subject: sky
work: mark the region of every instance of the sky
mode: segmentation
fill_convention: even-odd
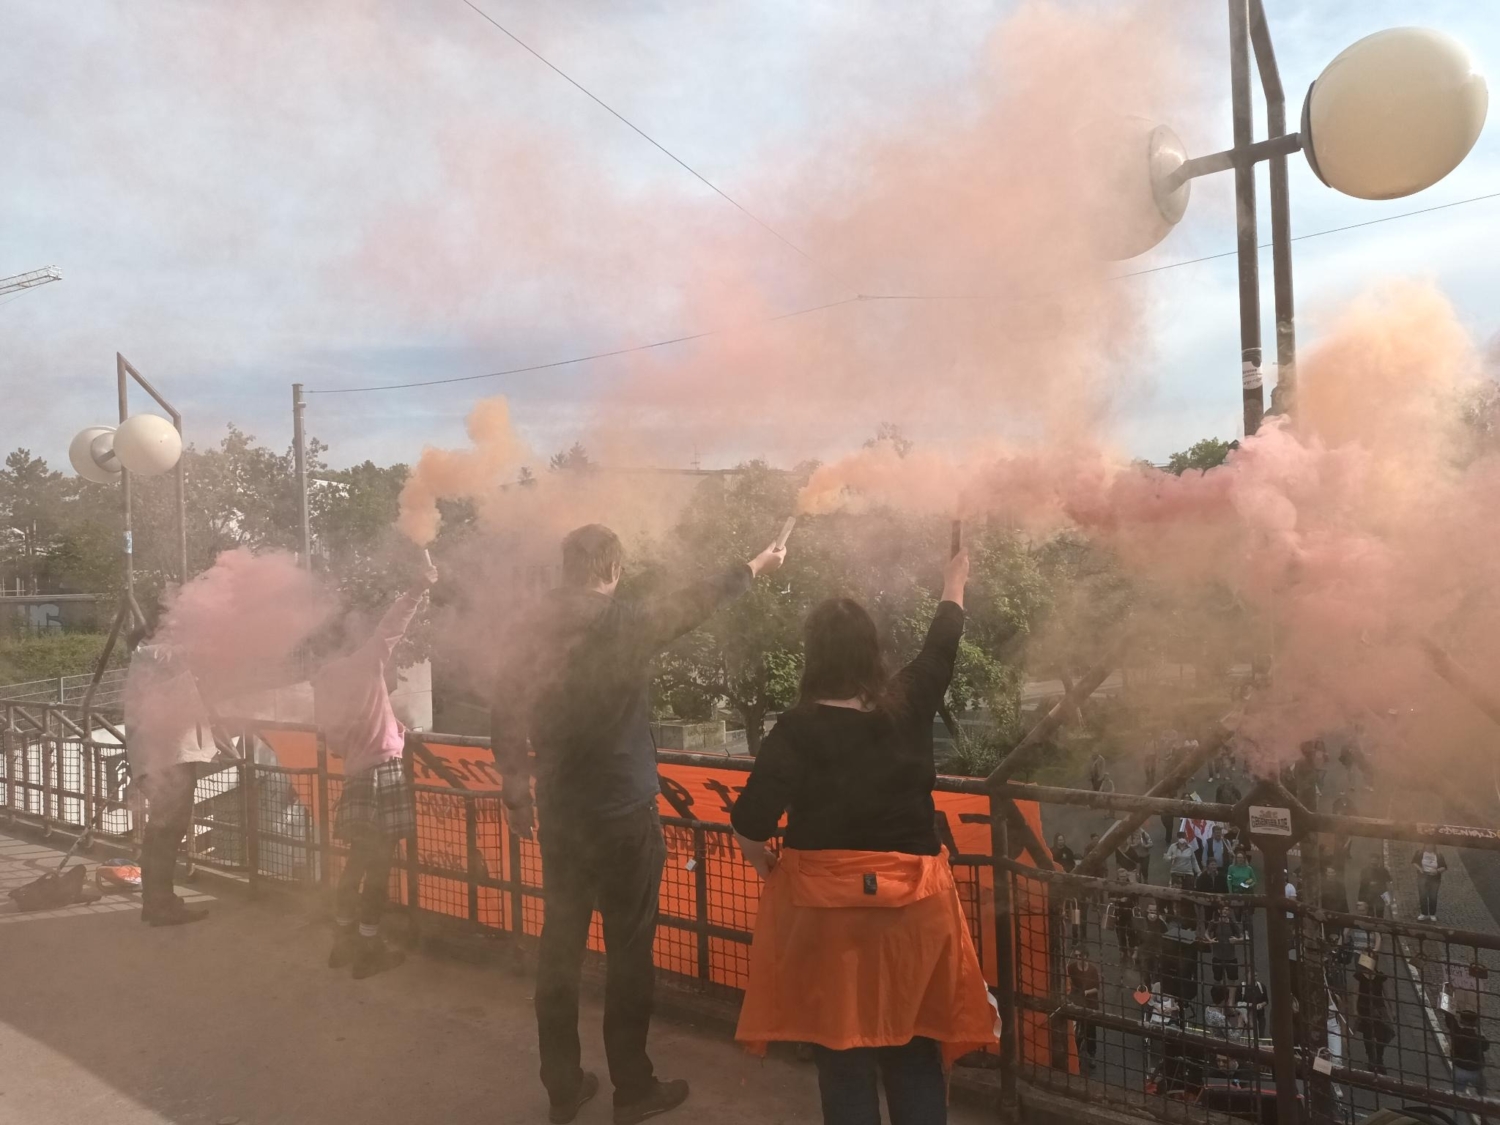
[[[114,418],[114,353],[121,352],[183,410],[189,441],[212,445],[231,422],[277,449],[291,441],[290,384],[316,391],[460,376],[567,359],[723,327],[694,321],[687,262],[728,245],[753,258],[768,316],[845,297],[849,284],[785,245],[818,238],[781,168],[809,168],[857,134],[880,135],[948,103],[961,114],[994,58],[982,45],[1016,5],[981,2],[576,3],[558,6],[475,0],[488,14],[660,144],[656,147],[460,1],[262,0],[240,4],[143,0],[5,0],[0,65],[12,94],[1,107],[0,276],[57,264],[65,280],[0,301],[0,448],[23,446],[61,466],[77,429]],[[1142,287],[1147,327],[1111,437],[1130,453],[1157,461],[1205,436],[1236,437],[1240,396],[1235,261],[1226,257],[1118,283]],[[461,444],[464,415],[479,396],[506,392],[523,435],[538,450],[563,448],[585,432],[590,405],[629,369],[620,359],[416,390],[309,396],[308,431],[331,445],[330,463],[414,461],[424,444]],[[1306,345],[1344,301],[1382,276],[1434,278],[1480,341],[1500,331],[1495,275],[1482,248],[1500,227],[1500,198],[1296,243],[1299,336]],[[1483,5],[1446,0],[1327,5],[1265,0],[1293,115],[1319,69],[1349,43],[1380,28],[1417,23],[1450,31],[1492,76],[1500,59],[1500,18]],[[1459,169],[1415,198],[1377,203],[1346,198],[1318,183],[1299,156],[1292,159],[1292,227],[1296,236],[1500,191],[1500,132],[1491,126]],[[1227,32],[1214,14],[1194,40],[1203,96],[1171,121],[1194,154],[1229,146]],[[1125,268],[1166,265],[1234,248],[1231,184],[1228,174],[1197,181],[1188,215],[1160,246]],[[701,451],[686,440],[654,452],[663,464],[727,464],[765,451],[729,442]],[[1266,355],[1274,355],[1269,251],[1262,270]],[[902,274],[893,261],[880,279],[853,280],[865,292]],[[692,166],[744,209],[718,195],[676,161]],[[1109,8],[1107,1],[1058,0],[1069,9]],[[1261,171],[1262,241],[1270,231]]]

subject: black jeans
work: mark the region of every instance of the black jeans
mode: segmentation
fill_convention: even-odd
[[[176,855],[191,828],[194,792],[198,772],[196,763],[178,763],[158,768],[140,778],[140,783],[149,803],[141,854],[142,904],[158,904],[173,898]]]
[[[903,1046],[833,1050],[819,1046],[814,1048],[825,1125],[881,1125],[877,1078],[884,1083],[891,1125],[942,1125],[946,1120],[946,1086],[941,1051],[936,1041],[918,1036]]]
[[[607,960],[603,1038],[617,1104],[628,1104],[651,1092],[655,1074],[646,1047],[654,993],[653,948],[666,847],[656,805],[619,817],[590,823],[542,811],[540,839],[545,896],[545,919],[540,942],[535,1003],[538,1024],[542,1082],[555,1102],[572,1098],[582,1078],[578,1015],[581,968],[593,909],[601,913]]]
[[[388,902],[390,872],[394,853],[394,841],[374,830],[360,835],[351,846],[347,862],[338,883],[335,896],[336,918],[341,921],[356,921],[370,925],[378,925]]]
[[[1440,876],[1433,876],[1420,873],[1417,878],[1419,901],[1419,914],[1436,917],[1438,909],[1438,900],[1440,885]]]

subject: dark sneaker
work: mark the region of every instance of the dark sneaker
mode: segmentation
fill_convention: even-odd
[[[328,958],[328,968],[337,969],[349,966],[355,959],[358,946],[358,935],[353,925],[337,927],[333,946]]]
[[[372,938],[357,937],[357,945],[353,963],[352,975],[354,979],[363,979],[394,968],[403,963],[405,959],[405,953],[387,947],[381,938],[377,936]]]
[[[141,917],[142,921],[154,927],[182,925],[202,921],[208,917],[208,910],[190,907],[180,898],[174,896],[157,903],[143,903]]]
[[[551,1102],[548,1121],[554,1125],[567,1125],[574,1121],[583,1105],[595,1097],[599,1089],[599,1080],[594,1073],[584,1072],[577,1091],[572,1098],[564,1102]]]
[[[684,1080],[673,1080],[665,1082],[657,1081],[651,1091],[642,1098],[627,1104],[615,1104],[613,1116],[614,1125],[635,1125],[648,1119],[668,1112],[684,1103],[689,1094],[689,1084]]]

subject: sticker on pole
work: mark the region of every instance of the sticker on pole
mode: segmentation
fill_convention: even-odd
[[[1252,834],[1287,836],[1292,836],[1291,813],[1290,809],[1274,807],[1253,806],[1249,807],[1249,827]]]

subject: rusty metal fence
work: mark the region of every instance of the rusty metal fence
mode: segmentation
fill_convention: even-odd
[[[1352,1123],[1389,1106],[1432,1106],[1453,1120],[1500,1118],[1500,1103],[1485,1096],[1500,1061],[1500,1005],[1485,992],[1490,971],[1500,971],[1500,936],[1405,920],[1410,902],[1359,911],[1319,882],[1339,841],[1355,839],[1395,868],[1399,843],[1500,851],[1500,833],[1485,829],[1319,814],[1279,783],[1267,781],[1237,806],[944,777],[939,790],[982,799],[989,848],[949,845],[960,897],[1008,1030],[997,1062],[1004,1114],[1017,1119],[1032,1088],[1150,1120]],[[346,855],[330,832],[342,782],[314,728],[256,721],[227,725],[226,740],[239,755],[208,766],[198,784],[187,861],[262,884],[331,889]],[[417,828],[393,871],[393,897],[415,919],[446,917],[481,933],[539,934],[546,895],[537,847],[508,830],[498,791],[418,768],[421,745],[407,755],[417,796]],[[141,822],[130,790],[122,729],[110,714],[48,704],[0,703],[0,815],[49,829],[84,830],[131,851]],[[682,808],[688,815],[663,816],[671,854],[661,896],[657,967],[675,980],[732,1001],[745,977],[759,891],[758,878],[738,856],[727,821]],[[1258,884],[1253,894],[1225,895],[1059,870],[1018,803],[1091,808],[1137,824],[1148,816],[1207,818],[1236,828],[1253,855]],[[268,744],[278,732],[313,740],[311,765],[279,765]],[[743,771],[748,761],[664,751],[663,765]],[[484,748],[486,740],[428,736],[428,740]],[[1299,878],[1296,899],[1285,893],[1288,870]],[[591,942],[603,945],[596,918]]]

